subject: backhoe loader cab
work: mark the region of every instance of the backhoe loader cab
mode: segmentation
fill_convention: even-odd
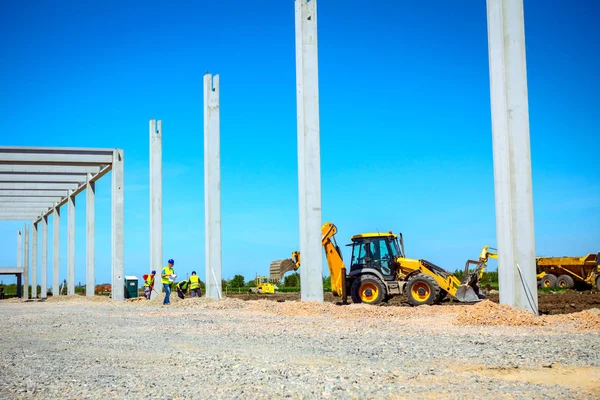
[[[357,235],[351,237],[352,242],[346,246],[352,246],[352,254],[349,274],[352,276],[354,271],[361,271],[368,268],[373,269],[380,272],[386,280],[391,280],[395,278],[396,274],[396,261],[399,257],[404,258],[404,248],[399,243],[397,234],[390,233],[369,233]]]

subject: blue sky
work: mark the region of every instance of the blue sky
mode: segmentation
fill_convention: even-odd
[[[140,276],[149,269],[149,153],[148,120],[154,118],[163,120],[164,259],[174,258],[179,275],[196,270],[204,280],[203,115],[202,81],[205,71],[221,75],[221,91],[223,276],[268,274],[269,261],[286,257],[299,246],[298,223],[294,21],[294,1],[256,0],[252,2],[221,0],[217,2],[37,1],[4,4],[0,13],[0,107],[3,125],[2,146],[121,147],[125,152],[125,274]],[[338,227],[338,242],[347,243],[351,234],[376,230],[402,231],[409,257],[424,258],[450,270],[462,267],[466,259],[476,257],[482,245],[496,246],[486,18],[485,1],[357,2],[320,0],[318,7],[323,222],[332,220]],[[537,255],[581,255],[600,250],[600,164],[598,160],[600,113],[598,72],[600,48],[597,38],[600,6],[593,0],[579,2],[528,0],[525,9],[536,243]],[[97,184],[96,283],[110,281],[110,179],[108,175]],[[82,195],[76,214],[76,282],[85,282],[85,203]],[[0,222],[1,265],[16,265],[16,232],[24,222]],[[66,276],[66,208],[61,221],[61,282]],[[49,237],[49,268],[52,260],[52,241]]]

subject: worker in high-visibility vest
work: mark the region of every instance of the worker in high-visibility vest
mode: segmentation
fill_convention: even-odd
[[[168,265],[163,268],[161,272],[161,275],[163,286],[165,293],[165,297],[162,305],[170,305],[170,298],[171,286],[174,276],[172,279],[171,275],[174,275],[174,262],[173,258],[168,260]]]
[[[197,276],[195,271],[192,271],[192,273],[189,279],[190,283],[190,288],[191,296],[192,298],[196,296],[201,297],[201,293],[200,282],[199,277]]]
[[[154,286],[154,279],[156,272],[154,269],[149,276],[147,274],[144,282],[144,294],[147,299],[150,300],[152,291]]]
[[[186,293],[188,289],[189,281],[187,280],[183,280],[176,285],[177,293],[179,298],[184,299],[185,297],[185,293]]]

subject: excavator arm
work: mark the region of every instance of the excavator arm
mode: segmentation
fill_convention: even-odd
[[[343,261],[341,251],[335,240],[335,234],[338,232],[336,226],[330,222],[326,222],[322,227],[322,245],[325,252],[329,271],[331,279],[332,293],[335,296],[341,296],[345,298],[346,295],[345,290],[346,267]],[[278,280],[282,279],[285,273],[291,271],[297,271],[300,267],[300,251],[294,251],[291,258],[273,261],[270,266],[270,276],[271,280]]]

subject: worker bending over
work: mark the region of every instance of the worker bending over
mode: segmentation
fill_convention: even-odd
[[[184,294],[187,292],[189,281],[187,280],[183,280],[176,285],[178,297],[182,299],[186,298]]]
[[[154,286],[154,280],[156,272],[157,271],[153,270],[150,275],[145,275],[144,288],[144,294],[147,299],[150,300],[152,291]]]

